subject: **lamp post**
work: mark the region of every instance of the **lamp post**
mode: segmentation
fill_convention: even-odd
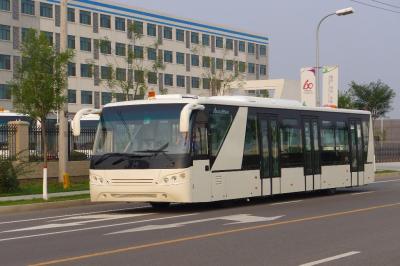
[[[321,105],[320,88],[320,83],[319,81],[320,77],[319,72],[320,74],[320,68],[319,49],[320,51],[319,44],[319,32],[321,24],[328,18],[335,15],[339,16],[343,16],[353,14],[355,10],[351,7],[348,8],[342,9],[336,11],[336,12],[328,14],[319,21],[316,31],[316,70],[315,72],[316,76],[316,105],[319,106]]]

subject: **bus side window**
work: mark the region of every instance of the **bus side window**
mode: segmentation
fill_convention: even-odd
[[[208,140],[207,119],[207,115],[203,112],[198,112],[196,115],[194,126],[192,132],[192,154],[195,159],[208,159]]]

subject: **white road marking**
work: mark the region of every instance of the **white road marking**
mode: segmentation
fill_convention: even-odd
[[[0,239],[0,242],[4,242],[6,241],[22,239],[38,237],[53,235],[61,234],[66,233],[84,231],[112,227],[124,225],[132,224],[162,220],[177,218],[185,217],[190,216],[197,215],[197,213],[191,213],[193,214],[188,214],[172,216],[143,220],[128,222],[115,224],[111,224],[99,226],[83,228],[74,229],[61,231],[52,232],[39,234],[29,235]]]
[[[282,205],[286,204],[295,203],[301,202],[304,200],[297,200],[293,201],[279,202],[270,204],[271,206],[278,205]]]
[[[153,214],[154,213],[145,213],[141,214],[98,214],[81,216],[77,216],[56,220],[55,221],[81,220],[81,221],[70,222],[64,223],[53,223],[36,226],[10,230],[0,232],[1,233],[19,232],[26,231],[42,230],[47,229],[59,228],[77,226],[84,225],[88,223],[107,221],[113,220],[120,219],[132,218],[142,216]]]
[[[351,195],[355,196],[360,195],[369,194],[377,192],[375,191],[366,191],[364,192],[360,192],[352,193]]]
[[[235,215],[216,217],[203,219],[195,220],[184,222],[176,223],[161,225],[147,225],[140,227],[124,230],[106,234],[106,235],[110,235],[128,233],[147,231],[165,229],[176,228],[191,224],[198,223],[213,221],[218,220],[226,220],[233,221],[232,223],[224,224],[225,225],[230,225],[248,223],[263,222],[272,221],[280,218],[284,216],[266,217],[255,216],[247,214],[239,214]]]
[[[0,222],[0,224],[4,224],[17,223],[34,221],[51,219],[56,218],[69,217],[73,216],[82,215],[96,214],[113,212],[129,210],[134,210],[150,208],[147,206],[141,206],[139,207],[124,208],[116,209],[112,209],[101,211],[88,212],[71,214],[55,216],[42,217],[36,218],[27,219],[10,221],[2,222]]]
[[[352,251],[350,252],[341,254],[327,258],[316,261],[311,262],[299,265],[302,266],[312,266],[335,260],[336,260],[347,257],[361,253],[362,252],[356,251]]]
[[[383,183],[396,182],[400,182],[400,179],[393,179],[395,180],[390,180],[376,181],[370,184]]]

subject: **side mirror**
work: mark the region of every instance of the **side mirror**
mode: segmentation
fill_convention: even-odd
[[[80,134],[80,123],[82,116],[90,114],[99,114],[101,113],[101,109],[97,109],[87,108],[86,109],[82,109],[76,113],[71,123],[72,131],[73,135],[75,136],[79,136]]]
[[[181,112],[180,117],[180,132],[189,132],[190,117],[193,110],[203,110],[205,109],[204,105],[190,103],[186,105],[185,105]]]

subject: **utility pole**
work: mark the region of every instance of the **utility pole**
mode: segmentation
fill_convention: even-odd
[[[62,182],[68,179],[67,169],[68,151],[68,121],[67,117],[68,109],[68,105],[66,101],[61,108],[59,115],[59,136],[58,140],[59,156],[59,168],[58,181]],[[61,0],[60,5],[60,51],[63,52],[67,50],[67,38],[68,34],[67,27],[67,0]],[[63,92],[64,96],[68,98],[68,84],[67,69],[63,69],[66,76],[65,86]]]

